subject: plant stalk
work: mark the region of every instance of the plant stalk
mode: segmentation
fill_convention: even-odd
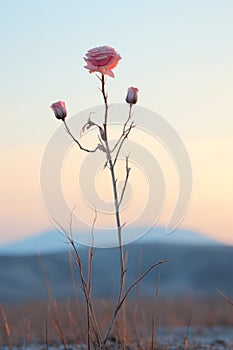
[[[105,79],[103,73],[101,78],[102,86],[102,93],[104,101],[105,107],[104,123],[105,139],[104,141],[105,143],[107,162],[108,162],[110,171],[113,191],[115,208],[115,216],[117,229],[120,259],[121,274],[120,279],[120,287],[117,301],[109,327],[106,333],[103,341],[103,345],[105,344],[116,318],[119,308],[124,290],[125,280],[125,266],[124,251],[122,241],[122,227],[120,218],[119,205],[120,207],[117,189],[115,171],[114,164],[111,157],[111,153],[108,141],[107,126],[108,112],[108,108],[107,95],[105,89]]]

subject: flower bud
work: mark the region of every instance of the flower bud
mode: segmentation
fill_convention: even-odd
[[[126,98],[126,102],[130,104],[136,104],[138,99],[138,90],[139,92],[138,88],[134,87],[130,87],[129,89],[128,87],[128,92]]]
[[[55,115],[56,118],[59,119],[63,120],[63,122],[66,116],[67,116],[67,112],[65,104],[66,103],[62,101],[58,101],[58,102],[53,103],[50,107],[53,111]]]

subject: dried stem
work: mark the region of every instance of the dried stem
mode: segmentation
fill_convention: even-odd
[[[48,310],[47,308],[45,323],[45,340],[46,350],[50,349],[49,348],[48,332]]]
[[[231,305],[233,306],[233,301],[225,294],[220,290],[218,288],[216,289],[219,294]]]
[[[93,305],[91,296],[89,290],[90,292],[90,282],[87,282],[84,275],[83,270],[82,261],[80,255],[76,246],[73,238],[72,227],[72,217],[73,211],[72,211],[70,219],[70,230],[69,235],[66,231],[61,224],[60,224],[56,221],[57,224],[60,228],[64,234],[67,240],[70,244],[75,254],[75,260],[77,264],[79,271],[79,273],[81,280],[82,287],[85,298],[87,310],[87,314],[89,325],[91,325],[93,331],[96,339],[96,341],[99,347],[101,346],[101,333],[96,319]],[[94,226],[96,218],[94,219],[93,223]],[[93,232],[92,230],[92,234],[93,236]],[[92,263],[91,261],[91,265],[92,267]],[[90,270],[90,266],[89,264],[89,268]],[[89,337],[88,340],[90,339]]]
[[[138,286],[142,279],[152,270],[159,265],[166,262],[162,260],[152,265],[130,285],[130,286],[125,292],[125,281],[126,275],[125,260],[122,237],[122,227],[120,215],[120,206],[123,200],[128,182],[130,172],[129,161],[129,156],[126,157],[126,174],[123,188],[120,195],[118,194],[117,187],[117,182],[115,170],[115,166],[119,157],[120,152],[124,143],[132,129],[135,126],[132,120],[132,104],[130,104],[128,117],[123,127],[122,133],[113,148],[114,149],[110,149],[108,138],[108,132],[107,128],[108,124],[108,96],[105,87],[106,82],[104,73],[101,76],[97,76],[101,83],[101,90],[105,106],[103,127],[93,122],[89,116],[88,122],[84,126],[82,130],[83,132],[93,126],[97,127],[100,131],[98,136],[100,143],[92,150],[82,147],[79,141],[75,138],[64,120],[64,124],[67,132],[80,149],[86,152],[91,152],[93,153],[100,150],[106,153],[106,162],[105,164],[110,170],[113,193],[115,209],[115,218],[118,237],[118,241],[120,260],[120,267],[121,271],[120,278],[120,283],[118,295],[112,317],[102,342],[101,341],[102,337],[95,316],[91,294],[91,285],[92,263],[94,253],[93,242],[93,232],[96,219],[96,215],[92,226],[91,237],[92,241],[88,253],[88,270],[87,281],[85,278],[83,273],[82,262],[78,251],[73,239],[72,230],[72,218],[70,224],[70,236],[63,230],[74,251],[79,271],[87,308],[88,336],[88,350],[90,350],[91,346],[90,330],[92,326],[98,348],[103,349],[113,328],[116,318],[128,295],[134,287]],[[112,154],[115,150],[115,155],[112,159]]]
[[[124,295],[121,301],[120,306],[123,304],[128,295],[134,287],[136,287],[141,281],[143,279],[155,268],[160,265],[168,261],[169,260],[160,260],[159,262],[155,263],[148,268],[139,278],[137,278],[135,282],[131,284],[131,285],[127,290]]]
[[[108,110],[108,105],[107,100],[108,96],[105,90],[105,83],[106,83],[104,74],[103,73],[100,79],[101,79],[101,89],[104,101],[105,109],[104,120],[104,124],[103,124],[105,136],[105,141],[107,141],[107,126]]]
[[[155,300],[153,307],[152,317],[151,324],[151,350],[154,350],[155,343],[156,337],[156,319],[157,313],[156,315],[157,307],[157,302],[159,289],[160,275],[159,273],[158,276],[156,285]]]
[[[54,297],[51,304],[52,307],[53,315],[52,323],[54,328],[59,336],[62,343],[64,347],[64,350],[68,350],[68,345],[66,340],[65,335],[63,331],[61,320],[61,315],[60,317],[58,306],[56,301]]]
[[[8,345],[8,349],[11,350],[13,349],[12,344],[11,333],[9,324],[6,316],[5,311],[2,305],[0,305],[0,313],[2,317],[4,326],[4,329],[6,334]]]
[[[88,316],[98,345],[100,346],[101,344],[101,335],[96,318],[90,293],[89,292],[88,286],[83,273],[82,261],[74,241],[71,237],[67,235],[67,238],[71,245],[75,253],[76,260],[77,266],[78,264],[79,272],[80,276],[84,294],[86,302]]]
[[[132,318],[134,331],[136,338],[136,342],[139,348],[140,340],[140,327],[138,327],[138,315],[140,299],[140,284],[138,284],[135,288],[135,305],[133,315],[133,320]],[[142,260],[142,250],[139,251],[138,260],[138,266],[137,277],[139,278],[141,274]]]
[[[31,321],[29,320],[25,320],[26,324],[25,335],[25,350],[27,350],[29,348],[30,344],[30,335],[31,325]]]
[[[129,112],[128,118],[124,124],[122,133],[118,140],[111,151],[112,152],[114,152],[118,146],[119,144],[122,140],[122,139],[128,131],[126,128],[127,128],[128,124],[132,117],[132,106],[130,103]]]
[[[131,130],[134,126],[134,123],[132,122],[129,127],[124,134],[122,138],[122,135],[119,140],[120,140],[118,148],[116,154],[113,164],[115,166],[116,163],[120,153],[122,147],[129,134]]]
[[[94,229],[97,218],[97,213],[95,209],[95,215],[92,226],[91,231],[91,242],[88,251],[88,267],[87,286],[87,292],[90,298],[90,300],[92,300],[91,295],[91,289],[92,273],[92,269],[93,257],[95,252],[94,245],[94,238],[93,233],[94,235]],[[91,316],[90,309],[88,306],[87,311],[87,338],[88,350],[92,349],[91,348],[91,335],[90,331],[91,321]]]
[[[89,153],[93,153],[97,151],[99,149],[99,145],[98,145],[92,150],[88,149],[83,147],[80,143],[74,136],[71,132],[64,118],[63,122],[66,130],[69,135],[73,140],[79,147],[82,150]]]
[[[129,156],[127,156],[126,159],[126,177],[124,183],[124,184],[121,195],[119,201],[119,206],[120,206],[123,200],[124,195],[126,190],[127,185],[130,171],[131,169],[128,165],[128,160]]]
[[[125,277],[125,266],[124,253],[122,241],[122,227],[120,218],[119,207],[119,202],[116,183],[116,179],[114,165],[111,157],[111,153],[108,141],[107,129],[108,109],[107,94],[105,90],[105,78],[103,73],[102,75],[102,93],[104,101],[105,107],[104,125],[105,135],[105,145],[107,161],[110,170],[113,189],[114,200],[115,208],[115,214],[118,237],[118,240],[120,256],[121,275],[120,278],[120,286],[117,301],[115,308],[114,315],[117,309],[118,311],[120,300],[121,302],[122,295],[124,291]],[[106,342],[115,320],[115,316],[111,322],[110,326],[104,338]]]
[[[65,350],[67,350],[68,349],[66,339],[62,329],[61,318],[60,318],[58,306],[55,298],[52,292],[47,278],[43,263],[42,257],[40,253],[38,253],[38,257],[40,265],[44,280],[46,285],[49,298],[52,310],[52,323],[54,328],[58,334],[63,345]]]
[[[117,150],[113,164],[115,166],[116,163],[122,147],[129,134],[131,131],[135,126],[134,122],[131,122],[129,126],[128,125],[129,122],[132,118],[132,104],[130,104],[128,118],[124,124],[123,128],[122,133],[115,145],[111,151],[111,153]]]
[[[145,278],[153,269],[162,264],[168,261],[169,260],[160,260],[159,262],[155,263],[148,268],[145,272],[136,279],[134,283],[133,282],[124,294],[117,305],[116,309],[114,311],[110,324],[103,341],[103,344],[105,344],[107,340],[111,330],[116,318],[118,313],[126,299],[128,295],[132,290],[135,287],[141,282],[141,280]]]

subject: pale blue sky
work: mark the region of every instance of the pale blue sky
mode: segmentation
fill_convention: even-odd
[[[45,146],[59,124],[49,107],[52,102],[61,99],[66,101],[69,112],[73,115],[85,109],[102,103],[98,89],[98,82],[94,75],[90,75],[84,67],[83,57],[88,49],[106,44],[114,47],[123,57],[115,71],[115,79],[108,78],[108,88],[111,102],[123,102],[128,86],[139,86],[139,104],[156,112],[168,120],[180,134],[188,149],[193,166],[195,184],[194,189],[193,204],[185,222],[186,226],[205,232],[218,238],[222,227],[224,229],[226,241],[233,241],[231,233],[233,228],[231,215],[233,188],[232,184],[233,126],[232,118],[233,112],[233,20],[233,0],[159,0],[130,1],[121,0],[114,2],[107,1],[53,0],[12,0],[6,1],[0,0],[0,40],[1,46],[0,87],[1,103],[0,154],[3,166],[1,186],[2,200],[0,214],[1,225],[0,238],[6,231],[17,236],[36,232],[49,226],[48,219],[43,212],[39,190],[39,180],[40,162]],[[11,220],[14,212],[18,213],[17,219]],[[214,211],[215,222],[212,221]]]
[[[75,113],[85,108],[102,102],[95,89],[97,83],[83,68],[83,56],[88,48],[99,45],[108,44],[116,48],[123,58],[116,71],[116,80],[111,82],[111,97],[116,102],[121,102],[129,85],[137,85],[140,89],[140,103],[146,107],[154,109],[175,124],[179,130],[197,137],[196,133],[205,135],[211,133],[231,133],[228,123],[231,123],[231,116],[226,113],[219,118],[221,108],[230,103],[233,73],[232,61],[233,57],[233,24],[232,20],[233,4],[231,0],[218,1],[214,0],[196,1],[178,0],[152,1],[119,1],[115,2],[103,1],[99,2],[43,0],[37,1],[10,1],[0,2],[1,62],[1,87],[3,123],[4,131],[0,141],[4,144],[20,143],[42,143],[49,137],[55,126],[48,109],[50,102],[60,98],[66,100],[71,113]],[[217,115],[203,114],[208,103],[211,112],[218,109]],[[13,141],[10,134],[17,130]],[[203,111],[199,111],[201,103],[204,107]]]

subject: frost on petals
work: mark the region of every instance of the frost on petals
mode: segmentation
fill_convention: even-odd
[[[53,103],[50,107],[53,111],[55,115],[56,118],[59,119],[63,120],[63,122],[66,116],[67,116],[67,112],[65,102],[63,101],[60,101]]]
[[[115,49],[109,46],[100,46],[102,47],[97,47],[89,50],[86,54],[86,57],[84,57],[84,61],[85,59],[87,65],[84,68],[88,69],[90,73],[96,72],[100,72],[102,74],[107,75],[111,77],[115,77],[112,71],[117,65],[121,57],[115,50]]]

